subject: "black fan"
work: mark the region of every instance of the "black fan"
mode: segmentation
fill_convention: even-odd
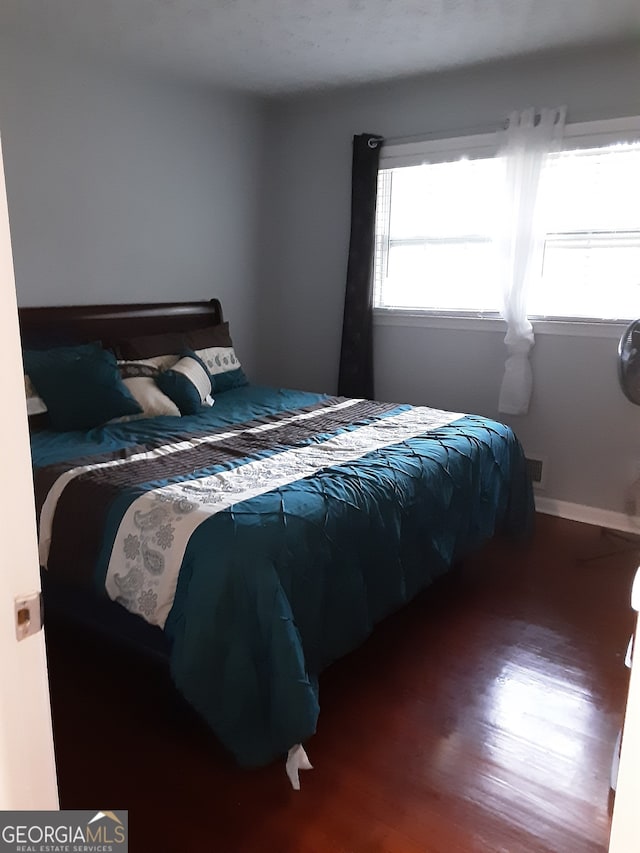
[[[640,405],[640,318],[631,323],[622,334],[618,348],[618,372],[620,384],[625,395],[633,404]]]

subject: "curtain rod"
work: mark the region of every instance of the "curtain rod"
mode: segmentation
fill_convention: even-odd
[[[506,130],[507,126],[507,121],[505,121],[471,127],[453,129],[420,134],[397,137],[384,138],[383,146],[388,145],[411,143],[416,143],[432,139],[445,138],[463,136],[468,136],[486,133],[493,133]]]
[[[443,131],[436,131],[413,135],[397,137],[385,138],[383,144],[391,145],[426,141],[432,139],[452,138],[460,136],[467,136],[500,132],[508,129],[510,121],[510,116],[506,116],[503,120],[485,124]],[[558,111],[566,111],[566,107],[557,107]],[[540,114],[539,110],[535,109],[536,118]]]

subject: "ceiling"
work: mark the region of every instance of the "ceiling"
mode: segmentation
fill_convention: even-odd
[[[43,0],[0,0],[0,29],[22,31],[40,42],[51,41],[64,49],[90,52],[119,63],[128,63],[224,87],[270,95],[412,75],[547,49],[598,43],[640,35],[640,2],[636,0]]]

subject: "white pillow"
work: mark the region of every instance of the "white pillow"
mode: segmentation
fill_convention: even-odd
[[[119,361],[118,365],[123,382],[143,410],[142,414],[127,417],[119,420],[126,420],[164,416],[180,417],[180,411],[174,402],[162,392],[155,382],[155,378],[159,375],[162,370],[170,368],[179,360],[179,356],[173,355],[166,355],[143,360],[127,361]]]
[[[214,401],[211,395],[212,388],[210,376],[206,369],[200,361],[188,355],[182,357],[171,369],[175,372],[180,373],[188,379],[197,390],[200,396],[202,405],[210,407],[213,406]]]

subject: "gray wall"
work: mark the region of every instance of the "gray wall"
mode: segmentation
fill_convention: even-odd
[[[640,113],[640,54],[636,48],[615,46],[597,51],[568,53],[496,64],[383,85],[372,85],[284,100],[271,107],[268,137],[270,182],[263,198],[262,266],[260,314],[267,332],[260,338],[260,370],[263,380],[328,391],[336,387],[349,226],[351,136],[360,132],[377,132],[389,138],[462,130],[501,121],[511,109],[530,105],[567,104],[570,122]],[[539,336],[534,353],[535,393],[529,416],[508,419],[530,453],[547,457],[546,496],[621,512],[640,451],[640,408],[629,405],[616,386],[615,339]],[[377,396],[496,416],[504,352],[501,333],[378,326],[376,330]]]
[[[571,121],[640,112],[638,51],[621,48],[500,64],[384,85],[368,86],[275,102],[268,110],[259,101],[144,77],[20,43],[0,37],[0,113],[19,303],[26,305],[221,297],[250,375],[273,383],[333,391],[336,383],[349,225],[351,134],[369,130],[393,137],[468,128],[501,119],[511,108],[525,105],[567,103]],[[547,496],[621,511],[633,461],[640,457],[640,409],[627,404],[615,385],[615,340],[540,336],[533,355],[536,385],[530,416],[511,420],[528,451],[548,457]],[[494,415],[504,352],[500,334],[378,326],[376,333],[378,396]]]
[[[0,42],[0,130],[2,134],[18,300],[21,305],[167,300],[220,296],[248,368],[252,361],[257,214],[264,120],[261,102],[145,77],[131,70],[124,72],[7,38]]]

